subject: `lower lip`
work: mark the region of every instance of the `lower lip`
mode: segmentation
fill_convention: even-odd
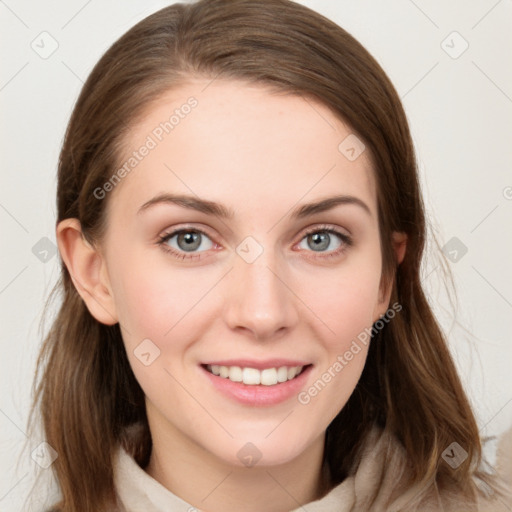
[[[234,382],[229,379],[214,375],[202,366],[200,368],[216,389],[225,395],[245,405],[258,406],[271,406],[285,401],[298,394],[301,389],[304,385],[308,375],[312,368],[312,364],[302,370],[300,375],[291,380],[271,386],[261,385],[247,385],[241,382]]]

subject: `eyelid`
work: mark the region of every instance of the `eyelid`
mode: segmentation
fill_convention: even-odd
[[[348,231],[338,226],[329,224],[314,224],[316,225],[309,226],[303,230],[298,238],[298,241],[294,245],[294,247],[304,240],[308,235],[320,232],[326,232],[338,236],[343,246],[349,246],[353,245],[353,241],[352,236]],[[336,251],[329,251],[324,254],[332,254]],[[308,251],[314,253],[316,251]],[[317,254],[321,254],[321,252],[317,252]]]
[[[346,237],[351,238],[350,232],[346,229],[341,228],[335,225],[327,224],[315,224],[304,229],[301,235],[300,240],[309,234],[323,231],[332,232]],[[345,232],[342,231],[347,231]]]
[[[218,244],[213,240],[217,237],[208,231],[210,229],[203,227],[197,227],[197,225],[192,225],[184,223],[186,224],[173,226],[172,228],[168,228],[162,231],[157,237],[157,241],[167,238],[168,239],[177,234],[190,231],[197,232],[208,237],[213,243]]]
[[[167,237],[170,237],[183,231],[196,231],[209,237],[213,241],[217,237],[208,231],[210,231],[208,227],[201,225],[199,228],[197,224],[192,225],[192,223],[183,223],[164,230],[157,236],[157,240]],[[303,238],[309,234],[321,231],[331,231],[347,237],[347,238],[351,238],[350,232],[345,228],[346,233],[341,232],[343,228],[329,224],[313,224],[303,229],[298,240],[299,243]]]

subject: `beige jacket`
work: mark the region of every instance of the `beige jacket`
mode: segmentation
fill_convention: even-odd
[[[444,512],[512,512],[512,498],[498,498],[494,492],[487,488],[487,492],[492,494],[487,498],[480,498],[477,506],[470,504],[467,498],[449,490],[439,491],[434,484],[425,489],[415,488],[409,489],[405,492],[400,492],[399,483],[405,471],[405,458],[403,450],[394,439],[375,430],[369,437],[365,451],[355,475],[349,477],[319,500],[305,504],[292,512]],[[195,512],[199,510],[176,496],[147,474],[121,447],[117,453],[115,465],[115,483],[118,496],[126,512]],[[377,486],[381,482],[377,496],[373,497],[373,491]],[[512,430],[508,443],[512,446]]]

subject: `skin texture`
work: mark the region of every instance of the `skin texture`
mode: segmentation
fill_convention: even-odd
[[[155,128],[193,95],[198,103],[105,198],[108,202],[108,228],[100,246],[92,247],[82,239],[78,220],[69,218],[58,225],[57,235],[60,252],[84,301],[97,320],[106,324],[119,322],[132,369],[146,396],[147,412],[154,446],[147,472],[166,487],[196,507],[214,512],[224,510],[290,510],[319,497],[323,493],[321,470],[325,430],[352,393],[365,365],[366,346],[305,406],[294,396],[278,405],[256,407],[240,404],[213,388],[200,365],[207,361],[240,358],[263,360],[273,358],[299,359],[313,365],[303,389],[310,387],[349,348],[353,340],[388,310],[390,290],[381,289],[381,260],[375,179],[367,150],[351,162],[337,148],[351,132],[328,108],[313,100],[298,96],[277,94],[264,87],[233,81],[195,79],[173,90],[152,105],[124,142],[127,157],[144,143]],[[184,194],[222,204],[235,214],[230,220],[171,204],[156,204],[138,213],[140,206],[161,193]],[[349,203],[300,219],[292,219],[292,211],[299,206],[339,194],[355,196],[366,204],[370,212]],[[183,259],[164,250],[170,246],[183,255],[192,255],[178,247],[177,236],[159,245],[159,238],[178,228],[202,229],[207,235],[191,258]],[[352,237],[351,247],[332,234],[327,249],[316,250],[305,232],[309,227],[322,234],[326,227]],[[143,365],[133,352],[144,339],[150,339],[161,353],[149,366]],[[250,235],[264,251],[253,263],[247,263],[235,250]],[[254,443],[262,457],[254,467],[246,468],[236,454],[248,442]],[[394,240],[398,262],[404,257],[405,237],[395,233]]]

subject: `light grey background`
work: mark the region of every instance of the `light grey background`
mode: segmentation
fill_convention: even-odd
[[[450,259],[458,293],[458,310],[454,313],[442,285],[441,262],[432,244],[424,266],[424,277],[431,301],[449,337],[450,345],[485,436],[497,436],[512,425],[512,236],[512,66],[512,2],[508,0],[454,1],[398,0],[308,1],[301,2],[336,21],[364,44],[390,76],[405,104],[417,150],[426,204],[432,228]],[[50,470],[41,469],[29,454],[43,439],[27,440],[25,432],[35,359],[42,337],[38,329],[44,301],[58,274],[58,257],[53,253],[55,212],[55,178],[58,155],[65,127],[83,81],[107,47],[139,20],[171,2],[134,0],[44,1],[0,0],[2,63],[0,72],[1,152],[0,223],[1,228],[0,305],[1,316],[0,399],[0,511],[19,511],[30,492],[36,472],[47,478]],[[493,458],[492,442],[486,452]]]

